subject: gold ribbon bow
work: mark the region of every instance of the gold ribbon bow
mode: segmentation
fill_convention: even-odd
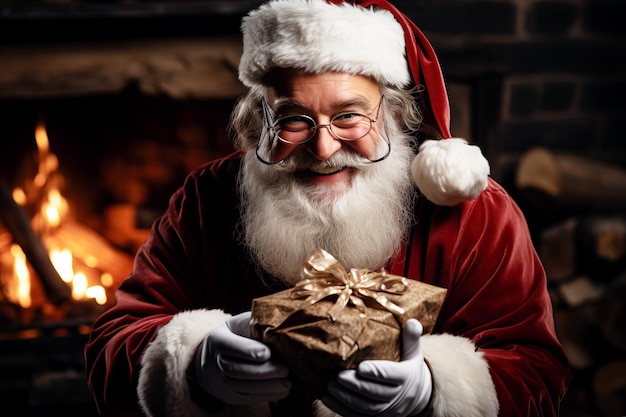
[[[302,275],[303,279],[294,286],[291,293],[292,298],[306,298],[301,305],[300,309],[313,304],[331,295],[338,294],[338,298],[328,313],[333,322],[349,302],[355,305],[364,315],[366,308],[362,298],[368,298],[375,301],[381,308],[389,311],[393,314],[401,317],[405,314],[405,310],[385,297],[384,293],[397,294],[404,292],[408,288],[408,283],[405,277],[389,274],[384,271],[372,271],[365,269],[352,269],[348,272],[332,255],[322,249],[317,249],[303,265]]]

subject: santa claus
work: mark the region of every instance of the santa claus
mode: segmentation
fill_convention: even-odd
[[[238,77],[250,89],[233,110],[231,128],[238,152],[196,168],[170,200],[169,208],[154,224],[149,238],[137,254],[133,271],[117,290],[116,304],[95,321],[85,350],[89,385],[100,411],[105,415],[194,416],[419,416],[556,416],[570,377],[567,360],[555,333],[544,270],[533,247],[523,214],[505,190],[489,177],[489,165],[477,147],[451,135],[449,106],[444,80],[435,54],[424,34],[404,15],[386,0],[272,0],[249,13],[242,22],[243,50]],[[431,334],[422,334],[422,324],[413,317],[403,329],[401,360],[366,360],[355,368],[339,372],[318,399],[291,383],[289,367],[274,358],[269,347],[249,335],[251,300],[294,286],[301,278],[302,263],[319,247],[332,254],[347,268],[381,270],[448,289],[447,295]]]

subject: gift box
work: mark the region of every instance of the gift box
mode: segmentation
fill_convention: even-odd
[[[399,361],[401,354],[401,332],[405,322],[410,318],[416,318],[423,324],[424,334],[431,333],[446,293],[445,289],[381,271],[372,271],[364,269],[352,269],[348,271],[328,252],[318,248],[304,264],[301,272],[302,280],[292,288],[253,300],[250,327],[250,336],[263,342],[271,348],[273,358],[287,364],[294,387],[305,390],[311,395],[321,395],[325,390],[326,384],[342,370],[355,368],[363,360],[377,359]]]

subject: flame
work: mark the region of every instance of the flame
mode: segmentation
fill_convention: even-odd
[[[72,284],[72,297],[77,300],[84,298],[88,285],[88,281],[86,276],[83,272],[79,272],[73,277]]]
[[[49,142],[48,138],[47,131],[44,124],[40,122],[37,125],[35,131],[35,138],[37,146],[38,152],[39,150],[40,155],[46,155],[49,151]]]
[[[77,272],[74,271],[74,258],[72,252],[68,249],[52,249],[50,252],[50,258],[53,265],[63,280],[72,286],[72,299],[79,300],[92,297],[98,304],[103,305],[107,302],[105,287],[107,282],[106,276],[111,274],[102,274],[101,281],[102,285],[95,285],[89,286],[89,280],[86,273],[81,271]]]
[[[111,274],[99,272],[95,270],[98,263],[94,257],[76,260],[70,249],[64,248],[49,247],[50,238],[56,228],[61,225],[69,212],[69,204],[51,178],[57,172],[59,164],[56,155],[50,152],[48,137],[44,124],[39,122],[35,130],[35,138],[38,150],[37,154],[39,163],[37,172],[33,179],[33,184],[41,193],[39,199],[39,212],[32,220],[35,230],[39,231],[43,243],[47,246],[51,262],[63,281],[71,286],[71,293],[74,300],[94,299],[100,306],[106,304],[107,298],[105,287],[111,286],[113,281]],[[32,303],[30,294],[31,290],[30,276],[26,257],[19,245],[13,244],[11,250],[13,267],[14,283],[8,290],[7,296],[25,308],[31,307]],[[33,202],[29,200],[29,195],[24,189],[15,187],[12,194],[15,201],[20,207]],[[87,269],[75,271],[75,261]],[[89,281],[96,281],[99,277],[100,283],[91,286]]]
[[[53,265],[59,274],[62,279],[67,283],[71,283],[74,277],[73,262],[72,252],[68,249],[51,249],[50,252],[50,258]]]
[[[51,174],[57,170],[59,165],[55,154],[50,153],[50,149],[48,137],[44,124],[40,122],[36,127],[35,132],[35,139],[37,144],[39,164],[38,171],[33,181],[34,185],[40,188],[44,186],[48,180]]]
[[[21,188],[16,187],[13,191],[12,193],[12,197],[17,204],[22,206],[26,204],[27,202],[27,197],[25,191]]]
[[[30,276],[26,260],[26,256],[19,245],[13,244],[11,247],[10,252],[14,259],[13,267],[16,280],[17,280],[17,285],[16,294],[12,296],[22,307],[27,308],[31,306],[32,302],[30,295]]]
[[[48,192],[46,200],[42,203],[41,212],[49,227],[57,227],[61,224],[62,218],[68,213],[68,203],[63,197],[58,189],[54,188]]]
[[[101,286],[93,286],[87,288],[86,291],[85,295],[89,298],[93,298],[99,305],[103,305],[107,303],[107,298],[105,289]]]
[[[114,279],[111,273],[103,273],[100,278],[100,281],[105,287],[109,287],[113,285],[114,283]]]

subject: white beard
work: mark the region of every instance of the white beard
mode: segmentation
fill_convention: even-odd
[[[316,249],[321,248],[333,255],[346,269],[357,268],[380,269],[397,253],[413,221],[413,199],[415,192],[410,176],[410,163],[414,154],[408,144],[409,140],[403,137],[395,140],[389,158],[376,163],[365,163],[353,153],[343,151],[325,163],[353,166],[355,170],[350,184],[325,184],[305,186],[297,182],[287,168],[265,165],[258,161],[253,150],[245,155],[239,184],[243,207],[243,239],[260,267],[272,275],[292,284],[300,280],[302,265]],[[312,159],[297,158],[294,164],[313,163]]]

